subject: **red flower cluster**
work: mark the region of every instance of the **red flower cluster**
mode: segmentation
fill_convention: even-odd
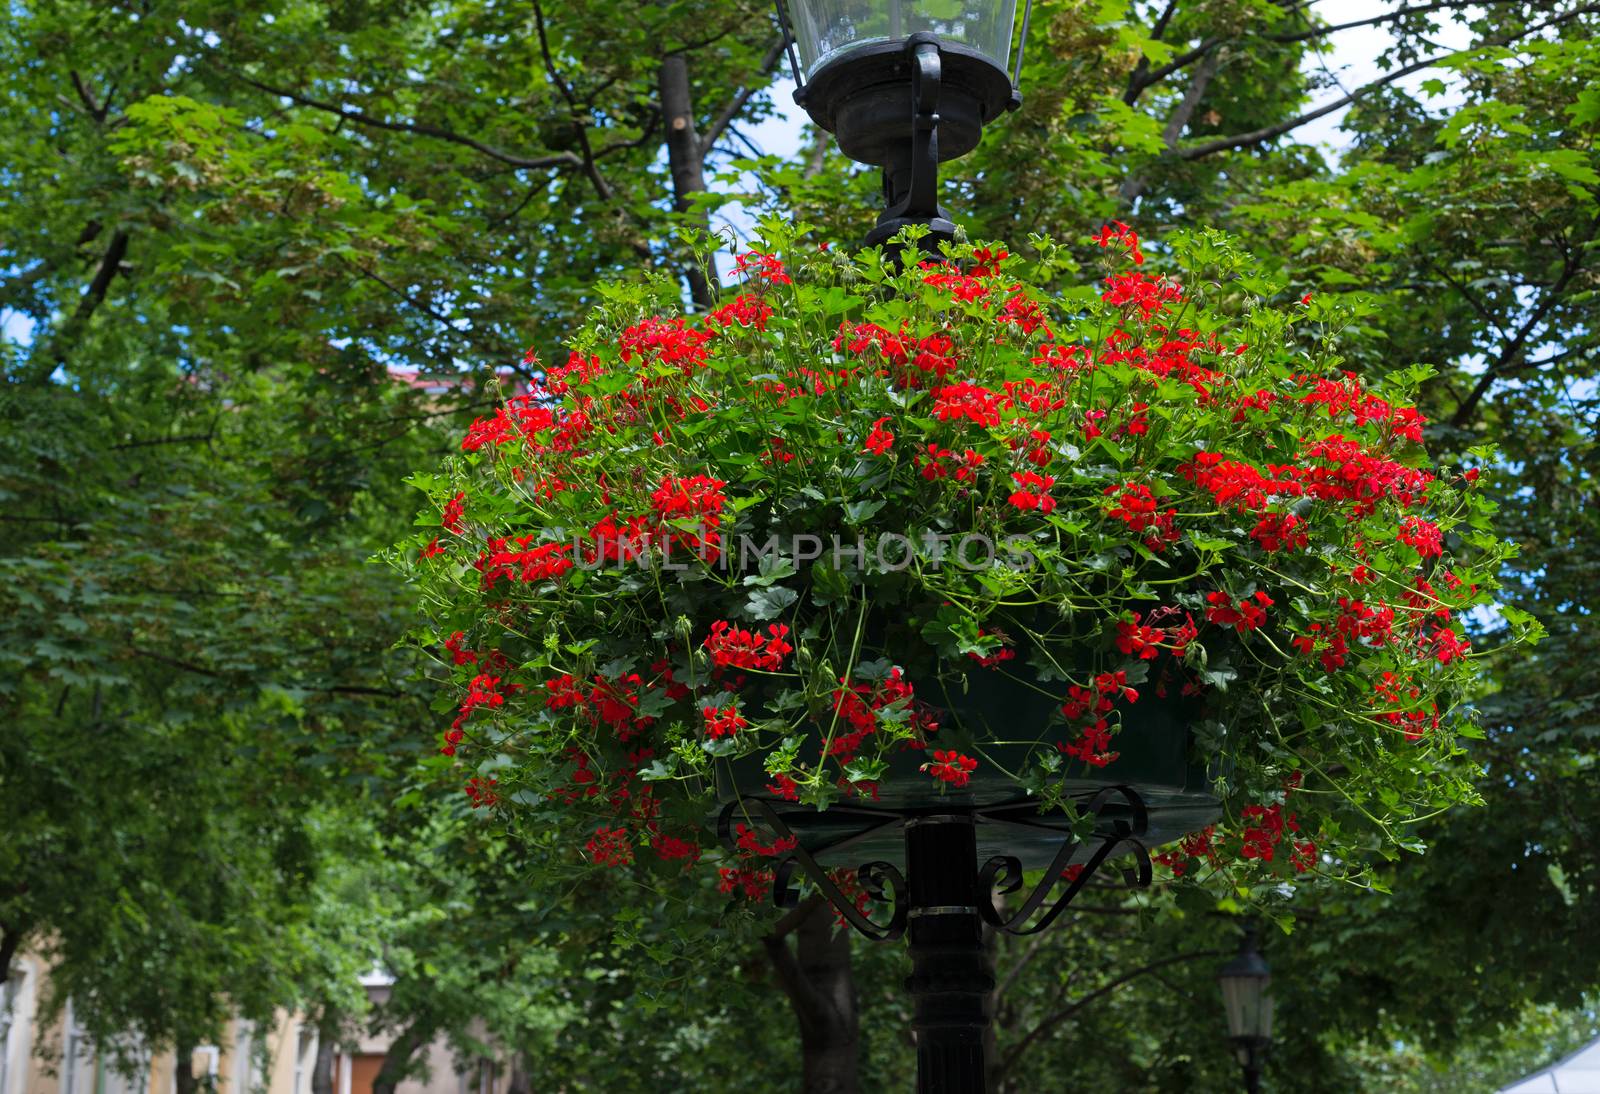
[[[988,295],[988,291],[976,277],[960,273],[951,266],[924,262],[920,267],[926,271],[933,271],[926,274],[923,279],[924,284],[948,290],[954,299],[965,302],[975,302]]]
[[[1331,420],[1348,414],[1359,426],[1377,421],[1388,423],[1390,435],[1421,443],[1423,439],[1422,431],[1427,419],[1414,407],[1397,408],[1382,398],[1364,391],[1355,373],[1345,372],[1340,379],[1297,377],[1300,382],[1313,384],[1313,390],[1299,399],[1304,406],[1323,406]]]
[[[894,440],[894,434],[883,428],[885,422],[889,421],[889,417],[885,416],[877,419],[873,424],[872,430],[867,437],[863,450],[878,455],[887,455],[892,447]]]
[[[1373,685],[1374,696],[1380,701],[1398,709],[1380,710],[1376,715],[1379,719],[1400,730],[1408,741],[1420,741],[1429,730],[1438,728],[1440,719],[1437,705],[1430,703],[1425,711],[1414,706],[1421,695],[1421,689],[1415,686],[1410,675],[1403,679],[1391,672],[1385,671]]]
[[[1216,825],[1210,825],[1186,836],[1179,843],[1176,849],[1152,855],[1153,861],[1169,868],[1175,877],[1182,877],[1187,871],[1190,860],[1205,859],[1214,864],[1218,861],[1219,851],[1215,843]]]
[[[770,284],[792,284],[792,280],[786,271],[782,262],[774,255],[756,251],[752,251],[746,254],[738,256],[735,261],[736,272],[742,277],[751,277]]]
[[[633,861],[633,848],[630,835],[625,827],[602,827],[597,828],[585,847],[590,859],[598,865],[616,867],[626,866]]]
[[[1110,751],[1111,731],[1106,717],[1113,711],[1117,698],[1133,704],[1138,700],[1139,692],[1126,684],[1126,672],[1118,671],[1096,675],[1089,687],[1069,686],[1068,698],[1062,707],[1062,712],[1069,723],[1080,723],[1078,737],[1074,742],[1057,744],[1058,751],[1078,759],[1093,767],[1104,767],[1117,758],[1119,753]]]
[[[1402,522],[1396,537],[1398,541],[1410,545],[1424,558],[1440,556],[1443,550],[1441,531],[1436,524],[1418,517],[1407,517]]]
[[[1291,514],[1269,513],[1259,519],[1250,534],[1267,552],[1303,549],[1309,544],[1308,536],[1304,530],[1305,524],[1298,515]]]
[[[702,708],[705,732],[708,737],[714,739],[735,736],[738,731],[748,727],[748,722],[742,716],[736,706],[732,705],[721,708],[709,705]]]
[[[726,329],[737,325],[763,332],[774,310],[761,296],[745,294],[737,297],[731,302],[708,313],[706,317],[706,324]]]
[[[448,532],[458,535],[462,533],[462,520],[464,515],[466,496],[465,492],[459,492],[444,506],[441,516],[441,525]]]
[[[877,731],[878,719],[877,712],[894,705],[910,709],[909,727],[921,738],[909,742],[915,747],[938,729],[937,720],[924,710],[916,709],[913,685],[904,679],[900,669],[896,668],[880,683],[864,683],[836,688],[832,696],[833,707],[838,721],[849,728],[847,732],[837,733],[827,747],[826,756],[837,757],[840,765],[846,765],[853,760],[867,739]],[[842,677],[839,684],[848,685]]]
[[[653,512],[661,525],[679,530],[668,532],[667,540],[713,556],[719,549],[720,514],[726,500],[722,492],[724,481],[703,475],[684,477],[664,475],[650,497]],[[683,531],[683,524],[692,524],[697,531]]]
[[[1136,272],[1108,277],[1106,281],[1107,289],[1102,295],[1103,300],[1114,307],[1125,308],[1137,308],[1144,320],[1148,321],[1158,313],[1169,310],[1169,305],[1182,299],[1182,290],[1177,284],[1166,279],[1150,278]]]
[[[453,664],[459,666],[467,664],[477,664],[478,658],[474,651],[463,648],[465,637],[464,632],[456,631],[444,644],[446,650],[452,654]]]
[[[1429,636],[1428,641],[1435,657],[1440,664],[1448,664],[1455,659],[1467,656],[1471,650],[1470,642],[1449,627],[1435,627]]]
[[[686,868],[691,866],[698,861],[701,854],[701,847],[695,842],[663,834],[657,834],[650,840],[650,845],[662,861],[683,861]]]
[[[764,900],[770,892],[775,877],[771,870],[747,867],[719,867],[718,891],[724,894],[741,893],[748,901],[757,902]]]
[[[985,387],[967,382],[940,387],[934,390],[934,416],[943,422],[969,420],[981,426],[994,427],[1000,423],[1002,402],[1001,396]]]
[[[1147,533],[1142,540],[1148,549],[1159,553],[1182,536],[1175,524],[1176,509],[1171,507],[1158,512],[1158,504],[1151,489],[1144,484],[1128,483],[1123,485],[1106,487],[1102,494],[1113,499],[1113,504],[1104,510],[1106,517],[1125,522],[1131,531]]]
[[[1354,644],[1377,648],[1386,645],[1393,639],[1394,611],[1387,603],[1380,602],[1374,607],[1359,599],[1340,597],[1338,601],[1339,615],[1332,625],[1314,622],[1309,626],[1307,635],[1292,637],[1291,644],[1303,655],[1318,655],[1325,672],[1334,673],[1345,665],[1350,647]]]
[[[470,681],[467,693],[458,709],[458,714],[445,735],[446,745],[441,751],[448,755],[453,755],[457,744],[463,739],[462,727],[476,710],[487,708],[492,709],[503,707],[506,697],[500,690],[501,677],[480,673]]]
[[[1117,626],[1116,648],[1126,655],[1136,656],[1143,660],[1152,660],[1158,656],[1165,633],[1159,628],[1142,624],[1142,614],[1135,611],[1133,621],[1118,621]]]
[[[996,318],[999,323],[1015,326],[1025,336],[1029,336],[1042,330],[1045,338],[1053,337],[1044,312],[1039,304],[1018,293],[1007,299]]]
[[[493,778],[485,779],[476,776],[469,779],[463,789],[474,809],[490,807],[498,803],[500,799],[497,790],[497,780]]]
[[[786,640],[790,628],[783,624],[770,624],[765,635],[735,626],[726,621],[720,620],[711,623],[711,632],[702,645],[709,653],[715,666],[720,669],[733,668],[772,672],[779,671],[786,656],[794,650]]]
[[[952,473],[957,481],[972,481],[976,478],[977,470],[985,462],[982,456],[970,448],[960,455],[935,443],[929,443],[925,455],[914,456],[914,464],[918,467],[923,478],[933,481],[949,477]],[[949,465],[945,464],[946,459],[953,462]]]
[[[875,324],[864,323],[851,326],[843,323],[832,343],[836,351],[861,356],[872,354],[896,370],[895,378],[910,387],[918,387],[927,375],[939,381],[957,367],[954,339],[945,334],[934,334],[918,339],[911,338],[905,332],[895,333]]]
[[[1046,515],[1056,508],[1056,500],[1047,492],[1054,486],[1056,479],[1052,476],[1029,472],[1012,473],[1012,477],[1018,487],[1009,497],[1010,504],[1020,510],[1038,512]]]
[[[482,573],[482,588],[489,589],[502,579],[531,584],[558,578],[574,568],[570,544],[549,543],[534,547],[530,546],[535,538],[531,533],[511,541],[504,538],[494,538],[488,541],[487,548],[473,564]],[[509,549],[513,541],[519,549]]]
[[[947,783],[954,787],[965,787],[969,782],[972,772],[976,770],[978,763],[976,759],[965,756],[954,750],[935,750],[933,754],[933,761],[922,765],[921,770],[936,780]]]
[[[740,821],[735,826],[736,842],[739,852],[752,856],[779,857],[798,847],[798,840],[796,836],[777,837],[769,844],[762,844],[758,832]]]
[[[1265,591],[1257,591],[1253,597],[1241,599],[1236,602],[1227,592],[1218,590],[1206,595],[1206,600],[1209,606],[1204,614],[1207,621],[1223,626],[1233,626],[1241,634],[1258,629],[1266,620],[1266,609],[1275,603]]]
[[[1247,860],[1256,859],[1266,862],[1273,862],[1278,846],[1285,841],[1285,832],[1289,833],[1288,841],[1292,864],[1297,873],[1303,873],[1316,864],[1316,846],[1312,841],[1292,839],[1300,831],[1295,814],[1283,815],[1281,804],[1274,804],[1270,806],[1250,805],[1241,810],[1241,819],[1247,822],[1241,833],[1242,842],[1241,857]]]
[[[1112,221],[1104,226],[1098,235],[1089,237],[1091,241],[1103,249],[1117,247],[1123,250],[1135,265],[1143,265],[1144,256],[1140,248],[1139,236],[1130,226],[1120,221]]]

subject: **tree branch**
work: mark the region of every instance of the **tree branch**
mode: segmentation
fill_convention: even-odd
[[[1145,87],[1149,86],[1153,81],[1146,79],[1149,69],[1149,57],[1142,55],[1129,76],[1128,83],[1122,98],[1127,105],[1134,105]],[[1160,41],[1166,28],[1177,8],[1178,0],[1169,0],[1168,4],[1152,25],[1149,37],[1153,40]]]
[[[340,255],[334,255],[338,260],[361,276],[371,280],[433,320],[476,352],[495,359],[514,359],[518,354],[503,345],[483,344],[474,334],[456,329],[456,322],[376,273]]]
[[[1193,116],[1221,62],[1221,48],[1215,48],[1206,54],[1191,78],[1182,100],[1174,109],[1163,131],[1163,142],[1170,151],[1176,149],[1183,133]],[[1119,197],[1124,204],[1131,205],[1147,186],[1143,172],[1127,176],[1119,188]]]
[[[419,123],[390,121],[258,81],[241,73],[225,70],[228,75],[259,90],[286,98],[302,106],[334,114],[342,119],[378,129],[422,135],[467,147],[498,161],[523,169],[546,169],[554,167],[583,167],[583,161],[571,151],[532,157],[509,152],[443,128]]]
[[[187,434],[170,437],[145,439],[120,443],[109,446],[110,450],[114,451],[174,444],[201,443],[207,443],[214,439],[214,433],[204,434]]]
[[[732,120],[742,111],[749,101],[766,84],[753,82],[738,90],[715,116],[700,141],[699,153],[703,162]],[[757,77],[769,76],[784,52],[784,44],[781,36],[771,43],[757,71]]]
[[[569,108],[573,130],[582,150],[582,166],[601,202],[610,203],[613,191],[598,170],[593,149],[588,138],[588,127],[570,86],[560,74],[549,47],[545,21],[540,0],[534,0],[533,6],[538,40],[545,67],[550,79]]]
[[[1437,2],[1400,8],[1378,16],[1345,23],[1312,28],[1302,32],[1264,35],[1264,40],[1282,43],[1292,43],[1322,37],[1343,31],[1398,20],[1410,15],[1417,15],[1442,10],[1459,10],[1496,3],[1519,3],[1523,0],[1476,0],[1472,3],[1466,3],[1461,0],[1441,0]]]
[[[81,101],[90,115],[97,124],[103,124],[109,110],[109,99],[103,104],[96,101],[93,94],[77,71],[72,69],[70,77]]]
[[[1476,411],[1478,405],[1503,373],[1511,367],[1524,352],[1534,331],[1556,305],[1570,282],[1584,266],[1583,254],[1600,229],[1600,216],[1591,220],[1587,231],[1577,245],[1563,248],[1563,271],[1506,345],[1495,361],[1486,367],[1482,376],[1451,417],[1450,426],[1457,428],[1464,427]]]
[[[1341,98],[1289,120],[1242,134],[1210,140],[1178,150],[1175,154],[1182,160],[1195,160],[1220,151],[1246,148],[1262,144],[1320,118],[1349,106],[1375,91],[1416,72],[1436,66],[1451,58],[1475,53],[1485,49],[1505,47],[1541,31],[1565,24],[1581,16],[1600,10],[1600,3],[1591,3],[1516,33],[1486,40],[1468,48],[1439,55],[1408,64],[1362,86]]]
[[[1175,57],[1165,64],[1145,73],[1136,84],[1131,78],[1128,90],[1124,94],[1124,102],[1131,106],[1135,104],[1144,90],[1186,67],[1212,51],[1222,42],[1222,38],[1206,38],[1197,46]]]
[[[1041,1020],[1006,1056],[999,1071],[1004,1074],[1012,1069],[1020,1057],[1034,1042],[1092,1002],[1109,994],[1121,986],[1137,978],[1173,964],[1205,958],[1228,956],[1233,951],[1209,950],[1174,955],[1126,973]]]
[[[994,990],[992,997],[993,1008],[998,1011],[1003,1000],[1017,980],[1034,958],[1046,939],[1046,934],[1042,932],[1032,937],[1025,951],[1016,961]]]

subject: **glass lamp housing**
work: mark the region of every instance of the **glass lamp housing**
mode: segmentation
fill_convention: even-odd
[[[865,46],[898,42],[918,32],[935,34],[942,42],[966,48],[980,55],[1002,71],[1007,71],[1016,7],[1015,0],[845,0],[790,0],[800,65],[808,77],[852,51]]]
[[[1265,1045],[1271,1038],[1273,1004],[1268,992],[1271,980],[1270,968],[1257,948],[1255,927],[1247,928],[1240,952],[1220,970],[1218,978],[1222,993],[1230,1038],[1239,1050],[1241,1062],[1245,1061],[1251,1048]]]

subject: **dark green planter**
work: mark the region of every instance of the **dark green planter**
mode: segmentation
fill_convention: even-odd
[[[759,757],[746,757],[721,766],[719,796],[723,802],[756,796],[770,803],[813,856],[826,866],[851,866],[875,860],[904,865],[903,819],[956,812],[977,814],[979,862],[995,855],[1016,855],[1026,868],[1041,868],[1051,860],[1068,829],[1065,815],[1039,812],[1039,804],[1015,779],[1041,750],[1051,751],[1067,732],[1054,716],[1061,705],[1053,684],[1046,692],[1017,673],[974,667],[965,673],[965,692],[949,689],[941,700],[925,697],[939,709],[941,727],[928,751],[908,750],[893,755],[888,776],[879,782],[877,799],[845,798],[824,811],[783,801],[768,792]],[[1198,703],[1175,696],[1157,697],[1152,686],[1141,685],[1137,704],[1118,703],[1122,726],[1113,743],[1120,757],[1099,770],[1065,757],[1060,783],[1072,799],[1085,801],[1110,784],[1131,787],[1148,807],[1147,847],[1169,843],[1214,821],[1221,811],[1205,771],[1191,757],[1189,726],[1199,714]],[[954,749],[979,758],[980,766],[964,789],[951,789],[919,770],[935,749]],[[1124,814],[1113,807],[1101,815],[1105,832]],[[1087,860],[1095,845],[1083,845],[1074,861]]]

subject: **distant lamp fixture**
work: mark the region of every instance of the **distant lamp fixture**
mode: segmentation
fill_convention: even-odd
[[[795,98],[819,127],[833,135],[841,151],[852,160],[882,168],[885,207],[866,243],[881,245],[909,223],[928,226],[932,244],[953,238],[954,225],[937,201],[937,164],[965,155],[978,145],[985,125],[1022,102],[1018,87],[1032,1],[1026,0],[1014,57],[1011,49],[1017,0],[776,0],[779,21],[797,87]]]
[[[1222,992],[1231,1042],[1244,1073],[1246,1091],[1253,1094],[1259,1091],[1262,1062],[1271,1037],[1273,1002],[1268,992],[1271,980],[1271,970],[1258,948],[1258,928],[1254,923],[1246,924],[1239,951],[1220,971],[1218,977]]]

